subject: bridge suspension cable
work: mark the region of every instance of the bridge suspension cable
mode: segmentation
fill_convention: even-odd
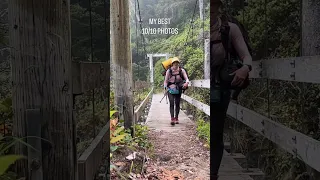
[[[146,59],[146,43],[144,35],[142,29],[143,29],[142,25],[143,21],[142,22],[140,7],[139,0],[136,0],[135,3],[135,16],[136,22],[135,20],[136,36],[136,51],[138,59],[140,57],[140,53],[139,49],[141,48],[139,45],[139,36],[141,37],[141,41],[142,41],[141,45],[143,49],[144,58]],[[140,77],[140,67],[141,63],[140,63],[136,65],[138,65],[138,77]],[[138,36],[138,23],[139,21],[139,24],[140,32]],[[143,62],[145,62],[144,60]]]
[[[136,55],[139,59],[139,47],[138,34],[138,30],[137,15],[137,1],[135,1],[135,16],[136,20],[135,20],[136,36]],[[138,80],[140,76],[140,66],[137,62],[138,68]]]
[[[146,54],[146,43],[144,35],[142,32],[144,32],[141,30],[143,30],[142,26],[142,22],[143,22],[141,17],[141,13],[140,8],[139,0],[136,0],[138,9],[139,17],[139,23],[141,32],[140,32],[143,42],[143,47],[145,56]]]
[[[202,3],[202,37],[203,43],[202,41],[203,47],[203,62],[205,62],[205,33],[204,28],[205,22],[204,24],[205,20],[205,9],[203,5],[203,0]],[[200,10],[201,12],[201,9]]]
[[[187,47],[189,38],[190,30],[191,28],[191,38],[193,35],[194,19],[196,11],[197,5],[199,0],[196,0],[195,7],[194,5],[193,13],[189,28],[188,27],[188,32],[186,37],[184,46],[182,54],[182,57]]]

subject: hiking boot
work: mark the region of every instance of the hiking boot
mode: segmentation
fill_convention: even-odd
[[[171,125],[175,125],[175,118],[171,118]]]
[[[178,118],[175,118],[175,123],[178,124],[179,124],[179,122]]]

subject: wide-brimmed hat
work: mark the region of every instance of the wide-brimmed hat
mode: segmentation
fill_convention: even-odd
[[[173,59],[172,57],[172,63],[171,61],[172,65],[175,61],[176,62],[180,63],[180,61],[178,57],[174,57]]]

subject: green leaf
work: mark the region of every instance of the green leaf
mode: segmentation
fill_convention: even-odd
[[[15,163],[15,161],[22,159],[25,159],[26,157],[19,155],[6,155],[4,156],[0,156],[0,176],[3,175],[10,166]]]
[[[110,143],[112,144],[122,140],[123,139],[124,139],[127,134],[123,134],[115,137],[112,137]]]
[[[116,111],[110,111],[110,118],[116,113],[118,112]]]
[[[115,136],[120,133],[120,132],[124,130],[124,127],[120,127],[116,129],[113,134]]]
[[[112,152],[116,151],[119,147],[120,146],[110,146],[110,148],[111,152]]]

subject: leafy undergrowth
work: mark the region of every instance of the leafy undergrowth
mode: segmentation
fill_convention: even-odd
[[[17,173],[11,171],[10,168],[15,162],[23,160],[27,160],[27,157],[23,155],[16,154],[12,154],[10,153],[10,149],[14,147],[16,144],[20,143],[20,144],[28,147],[36,151],[39,151],[27,143],[23,141],[25,140],[23,139],[30,138],[37,138],[39,137],[28,136],[30,137],[20,138],[12,136],[7,136],[3,137],[1,134],[0,137],[0,180],[23,180],[27,179],[23,177],[18,179],[17,178]],[[47,140],[40,138],[40,139],[44,140],[48,142]]]
[[[140,178],[145,176],[146,168],[146,163],[149,159],[149,154],[152,150],[152,145],[148,139],[148,127],[141,125],[135,125],[135,135],[133,138],[129,130],[124,129],[123,124],[118,118],[113,118],[110,122],[110,151],[111,149],[110,158],[110,172],[111,176],[110,179],[121,179]],[[111,116],[116,112],[112,111]]]
[[[153,150],[153,146],[148,137],[149,130],[147,126],[139,125],[135,125],[135,135],[136,136],[132,137],[130,131],[124,129],[121,122],[117,118],[113,118],[110,122],[110,151],[111,149],[110,158],[110,178],[115,180],[120,179],[137,179],[141,180],[154,179],[167,179],[165,180],[183,179],[183,175],[179,171],[166,169],[157,165],[152,159],[154,159]],[[114,110],[111,115],[115,113]]]
[[[20,139],[12,137],[4,137],[1,134],[0,137],[0,179],[6,179],[11,180],[16,179],[16,173],[12,172],[7,172],[7,171],[12,164],[19,160],[26,159],[24,156],[15,154],[7,154],[9,153],[9,149],[14,146],[17,142],[24,142],[20,140]]]
[[[209,148],[210,148],[210,123],[205,121],[201,119],[196,122],[197,126],[197,129],[198,137],[204,140],[206,144],[204,145]]]

